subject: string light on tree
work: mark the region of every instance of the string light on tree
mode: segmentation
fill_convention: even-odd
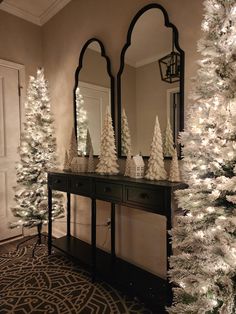
[[[174,303],[167,311],[172,314],[182,313],[231,314],[236,313],[236,219],[236,151],[235,147],[236,135],[236,6],[236,0],[204,0],[205,9],[204,20],[202,25],[203,37],[199,42],[198,46],[203,58],[198,62],[199,67],[195,81],[195,89],[191,96],[192,102],[188,109],[185,131],[181,135],[181,143],[183,147],[184,160],[182,175],[189,187],[177,192],[178,206],[184,210],[186,214],[178,217],[175,227],[172,231],[172,241],[176,254],[170,258],[171,269],[169,273],[171,280],[179,286],[174,289]]]

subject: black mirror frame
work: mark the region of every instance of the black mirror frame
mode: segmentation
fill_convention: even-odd
[[[164,16],[165,26],[169,28],[172,28],[174,44],[176,49],[180,55],[180,122],[180,132],[184,130],[184,84],[185,62],[185,55],[184,51],[180,48],[179,43],[179,35],[178,30],[175,25],[170,22],[168,14],[166,10],[160,5],[156,3],[152,3],[145,6],[136,14],[132,20],[128,30],[126,42],[121,52],[120,59],[120,67],[119,71],[117,75],[117,103],[118,109],[117,107],[118,113],[118,158],[124,158],[127,156],[122,156],[121,151],[121,108],[121,104],[122,106],[121,99],[121,75],[122,75],[125,63],[125,55],[126,51],[131,44],[132,32],[138,19],[147,11],[151,9],[157,9],[161,10]],[[165,157],[165,159],[171,159],[171,157]],[[149,158],[149,156],[144,156],[142,157]],[[181,154],[181,146],[180,148],[180,156]]]
[[[111,67],[111,63],[109,58],[106,54],[104,45],[103,44],[99,39],[95,38],[92,38],[87,41],[86,42],[82,48],[79,58],[79,63],[76,69],[75,74],[75,83],[73,91],[73,103],[74,109],[73,107],[74,117],[74,126],[76,138],[77,140],[77,130],[76,109],[76,90],[78,86],[79,78],[79,73],[83,66],[83,59],[85,52],[89,45],[93,42],[97,42],[99,45],[101,49],[101,56],[105,58],[107,63],[107,72],[110,78],[110,87],[111,93],[110,97],[111,103],[111,114],[113,125],[114,131],[115,129],[115,89],[114,91],[115,85],[115,80],[113,74],[112,76]],[[94,155],[95,158],[99,155]]]

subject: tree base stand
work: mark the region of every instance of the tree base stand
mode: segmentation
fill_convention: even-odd
[[[32,257],[34,257],[36,248],[37,246],[42,244],[42,237],[48,238],[48,236],[44,234],[42,234],[42,224],[38,224],[40,225],[37,225],[37,229],[38,233],[36,235],[32,236],[31,236],[28,238],[22,241],[17,245],[16,250],[19,250],[20,246],[25,243],[35,238],[37,238],[37,240],[34,245],[33,248],[32,253]]]

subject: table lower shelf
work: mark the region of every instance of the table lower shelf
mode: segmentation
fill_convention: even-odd
[[[138,297],[142,301],[151,309],[156,313],[165,313],[164,308],[170,301],[170,288],[168,282],[165,280],[117,257],[116,256],[115,263],[112,263],[111,255],[103,250],[96,248],[96,273],[97,277],[105,280],[117,288],[130,295]],[[54,240],[53,239],[52,245],[56,248],[73,258],[81,265],[90,270],[92,266],[92,249],[91,245],[77,238],[71,236],[69,237],[65,236]]]

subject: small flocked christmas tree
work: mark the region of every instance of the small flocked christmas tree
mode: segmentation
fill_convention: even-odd
[[[47,186],[47,171],[56,166],[56,140],[54,134],[53,121],[50,109],[50,103],[47,83],[44,77],[44,71],[41,69],[37,71],[36,78],[32,76],[30,78],[25,106],[25,114],[26,120],[24,124],[24,130],[21,134],[21,141],[19,149],[20,161],[17,165],[17,185],[15,188],[15,197],[16,205],[12,210],[14,216],[19,219],[15,222],[11,223],[11,227],[22,226],[30,228],[36,226],[38,227],[39,240],[41,241],[41,233],[42,225],[47,223],[48,216],[47,195],[48,197]],[[63,216],[62,194],[55,193],[53,199],[53,210],[52,212],[53,218],[59,218]]]
[[[179,169],[178,160],[177,151],[175,147],[174,150],[174,151],[172,155],[172,159],[170,167],[170,171],[168,180],[172,182],[180,182],[180,173]]]
[[[236,313],[236,0],[231,0],[204,0],[205,10],[205,16],[202,24],[203,36],[199,43],[199,50],[203,56],[199,63],[199,68],[195,82],[195,89],[192,95],[191,107],[189,106],[185,131],[181,136],[184,156],[184,177],[189,186],[186,190],[179,190],[177,194],[179,206],[184,210],[185,215],[179,216],[175,227],[172,232],[173,246],[176,250],[176,254],[170,258],[170,263],[172,268],[170,272],[171,279],[177,286],[174,290],[174,305],[168,309],[169,313],[181,313],[232,314]]]
[[[131,155],[131,137],[128,122],[127,116],[124,108],[123,107],[122,114],[122,129],[121,133],[122,155],[123,155],[127,156],[129,152]]]
[[[74,157],[78,157],[77,143],[75,134],[75,130],[73,127],[72,129],[70,143],[69,147],[68,156],[68,161],[71,168],[71,164]]]
[[[99,162],[96,168],[96,172],[100,174],[105,174],[109,175],[116,174],[119,172],[119,167],[117,161],[114,132],[112,124],[112,120],[110,112],[109,107],[107,107],[105,115],[104,123],[101,138],[101,147],[100,151]]]
[[[79,87],[77,87],[76,92],[76,114],[77,128],[76,132],[77,132],[78,154],[80,156],[84,156],[86,153],[86,149],[87,133],[88,125],[87,112],[84,108],[84,102],[83,97],[80,93],[80,91]]]
[[[158,116],[156,116],[153,139],[152,141],[151,148],[150,156],[148,162],[148,168],[145,177],[146,178],[150,180],[163,180],[167,179],[167,175],[164,167],[163,150],[162,144],[162,140]]]
[[[167,157],[171,157],[173,155],[174,149],[173,132],[171,128],[169,119],[167,119],[167,123],[165,131],[164,142],[164,149],[163,147],[164,152],[164,156]]]

